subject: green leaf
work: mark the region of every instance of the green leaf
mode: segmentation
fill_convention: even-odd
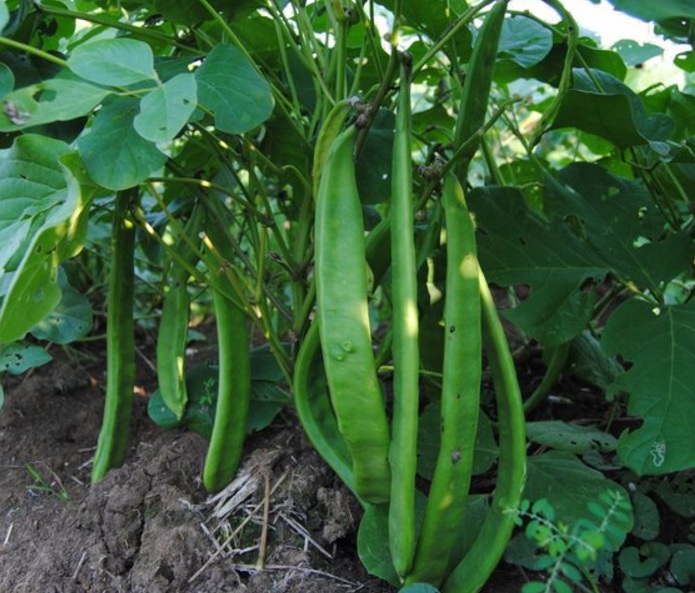
[[[41,366],[51,361],[52,357],[42,348],[38,346],[15,343],[4,346],[0,348],[0,373],[8,372],[13,375],[18,375],[32,368]]]
[[[89,81],[108,86],[126,86],[147,80],[156,80],[152,50],[148,44],[133,39],[121,38],[103,39],[80,45],[74,50],[67,63],[72,72]]]
[[[415,583],[402,588],[401,588],[398,593],[439,593],[438,589],[430,584],[424,583]]]
[[[616,9],[646,21],[659,21],[668,19],[695,18],[695,7],[690,0],[660,0],[657,2],[646,2],[643,0],[610,0]]]
[[[0,131],[8,132],[60,121],[68,121],[90,113],[109,94],[108,90],[80,80],[69,75],[65,75],[59,78],[51,79],[13,91],[4,97],[5,107],[0,116]]]
[[[5,27],[8,24],[10,15],[5,0],[1,0],[0,3],[0,32],[1,34]],[[0,409],[2,407],[0,402]]]
[[[665,140],[672,132],[672,121],[664,114],[649,115],[640,98],[617,78],[599,70],[592,70],[588,72],[576,68],[573,72],[573,86],[563,99],[558,113],[553,123],[553,129],[573,127],[588,133],[603,137],[622,149],[633,146],[646,144],[653,140]]]
[[[218,44],[208,55],[202,65],[195,73],[198,85],[198,95],[200,104],[214,113],[216,127],[223,131],[233,134],[242,134],[260,125],[270,117],[274,104],[269,84],[256,70],[253,65],[236,46],[225,44]]]
[[[581,426],[559,421],[527,422],[527,438],[533,442],[558,450],[577,454],[581,454],[591,450],[606,452],[615,450],[618,441],[611,435],[591,426]]]
[[[660,529],[660,518],[659,511],[654,501],[649,497],[637,491],[632,498],[632,503],[635,520],[635,524],[631,533],[635,536],[646,541],[657,539]]]
[[[523,497],[532,500],[549,499],[556,512],[558,521],[572,526],[587,516],[589,503],[596,500],[599,493],[609,490],[617,490],[627,500],[628,496],[623,488],[597,471],[586,466],[572,454],[559,451],[550,451],[543,454],[529,457],[527,480]],[[622,526],[626,534],[632,527],[633,519],[631,511]]]
[[[546,593],[547,589],[546,588],[546,584],[541,582],[535,581],[525,582],[521,589],[521,593]]]
[[[37,338],[47,340],[57,344],[67,344],[87,335],[92,328],[93,313],[91,304],[87,298],[77,292],[68,284],[63,275],[59,275],[59,285],[62,291],[62,297],[56,308],[45,318],[30,330],[31,334]]]
[[[176,75],[165,83],[151,91],[142,98],[140,104],[140,111],[133,121],[135,130],[145,139],[155,143],[165,143],[171,141],[179,132],[188,121],[196,108],[197,94],[197,86],[195,77],[192,73]]]
[[[13,71],[5,64],[0,62],[0,97],[6,100],[5,96],[13,90],[15,81]]]
[[[637,474],[660,474],[681,471],[695,466],[695,442],[692,438],[692,427],[695,423],[695,404],[692,387],[695,383],[695,303],[656,310],[648,303],[634,299],[623,303],[610,317],[604,331],[602,345],[607,354],[618,354],[634,364],[627,372],[619,376],[611,387],[610,393],[625,392],[629,395],[628,413],[644,418],[643,424],[635,430],[627,430],[620,435],[618,450],[621,460]]]
[[[591,317],[595,300],[594,291],[581,291],[582,285],[589,280],[601,281],[605,274],[604,268],[593,253],[559,221],[548,222],[529,209],[518,191],[511,188],[488,187],[474,189],[468,197],[471,210],[475,215],[478,229],[479,257],[490,281],[504,286],[523,284],[531,287],[531,295],[514,309],[507,309],[503,314],[525,332],[549,346],[556,345],[569,341],[583,330]]]
[[[76,231],[86,201],[67,166],[62,165],[57,158],[67,154],[69,147],[64,143],[41,136],[25,135],[17,138],[10,149],[0,151],[0,193],[3,197],[0,209],[0,237],[10,232],[18,234],[0,250],[0,259],[6,273],[11,259],[17,260],[11,266],[14,271],[0,309],[0,343],[10,343],[23,338],[27,331],[54,310],[62,297],[57,281],[57,267],[61,260],[72,255],[81,248],[81,237]]]
[[[163,166],[167,156],[159,150],[156,145],[142,138],[134,129],[133,122],[137,114],[139,103],[135,98],[118,98],[104,106],[97,114],[88,134],[78,140],[78,149],[89,173],[98,184],[108,189],[117,190],[125,189],[137,185]]]
[[[393,112],[381,108],[375,117],[362,150],[356,162],[356,179],[361,200],[363,204],[376,204],[385,202],[389,199],[391,183],[391,177],[392,157],[395,120]]]
[[[638,548],[634,547],[627,547],[621,550],[618,558],[620,567],[624,574],[633,578],[644,578],[652,575],[662,566],[667,562],[670,555],[668,548],[663,544],[659,542],[650,542]]]
[[[601,347],[599,342],[587,329],[574,339],[572,343],[567,368],[571,374],[582,381],[598,388],[603,391],[607,390],[609,386],[624,370],[614,357],[607,356]]]
[[[593,251],[592,260],[601,263],[621,279],[632,281],[659,294],[663,283],[668,282],[688,268],[695,252],[691,240],[683,233],[673,233],[663,239],[663,218],[649,193],[642,183],[619,177],[594,164],[577,162],[563,169],[558,176],[558,183],[550,180],[546,187],[547,193],[547,209],[552,216],[570,220],[575,226],[575,232],[585,238],[585,242]]]
[[[550,52],[553,46],[553,36],[551,30],[534,20],[520,15],[516,15],[511,18],[505,19],[501,34],[498,59],[510,59],[523,68],[529,68],[541,62]]]
[[[612,47],[613,51],[617,52],[628,66],[638,66],[651,59],[658,56],[663,55],[664,51],[662,47],[648,43],[641,44],[631,39],[626,39],[616,42]]]
[[[440,408],[439,402],[433,402],[427,406],[420,417],[418,425],[418,474],[428,480],[432,479],[439,451],[440,435],[441,431]],[[479,475],[489,470],[497,459],[498,452],[490,420],[484,413],[480,414],[474,454],[473,475]]]
[[[209,439],[214,421],[216,408],[219,367],[204,363],[193,366],[186,374],[186,386],[188,394],[188,401],[183,419],[179,421],[174,413],[166,405],[159,390],[154,391],[148,405],[148,414],[154,423],[164,428],[170,428],[181,425]],[[251,350],[251,402],[246,427],[247,434],[266,428],[289,401],[288,394],[279,386],[285,379],[268,347]]]
[[[671,546],[672,557],[669,570],[678,584],[684,587],[690,585],[695,579],[695,547],[690,544],[676,544]]]
[[[358,530],[357,542],[358,554],[361,562],[369,574],[376,576],[395,586],[400,585],[400,580],[393,566],[388,541],[388,505],[367,505]]]

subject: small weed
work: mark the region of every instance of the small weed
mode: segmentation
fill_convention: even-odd
[[[48,469],[52,479],[50,482],[46,480],[40,471],[36,467],[29,463],[25,463],[25,468],[34,481],[32,485],[27,486],[27,490],[33,494],[44,493],[53,494],[60,500],[66,503],[70,502],[70,497],[60,479],[52,470]]]

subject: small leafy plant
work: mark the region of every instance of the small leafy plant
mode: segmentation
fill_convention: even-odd
[[[631,527],[632,514],[629,500],[619,491],[608,490],[600,494],[597,499],[589,503],[588,508],[592,518],[583,518],[570,525],[563,523],[557,516],[552,504],[546,498],[532,502],[523,500],[515,520],[518,526],[525,526],[524,532],[527,539],[536,548],[524,566],[536,571],[543,571],[546,575],[546,580],[526,582],[521,593],[569,593],[574,590],[598,593],[597,579],[601,572],[601,562],[606,560],[606,556],[617,551],[624,541]]]

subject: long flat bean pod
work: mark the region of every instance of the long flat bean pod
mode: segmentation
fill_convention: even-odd
[[[188,334],[190,300],[188,289],[189,270],[174,259],[169,277],[169,289],[164,298],[160,320],[156,353],[158,383],[162,399],[180,421],[184,414],[188,398],[185,379],[185,352]],[[196,205],[185,227],[186,234],[195,242],[199,242],[198,235],[202,228],[204,209]],[[198,262],[198,254],[181,238],[176,252],[180,260],[193,268]]]
[[[427,582],[438,586],[447,571],[452,546],[461,527],[472,474],[475,441],[479,412],[482,369],[482,336],[479,285],[479,270],[474,226],[467,208],[463,190],[455,175],[450,174],[445,178],[442,196],[446,223],[446,243],[447,261],[444,317],[445,333],[442,392],[441,397],[441,441],[413,569],[408,578],[409,582]]]
[[[475,41],[465,78],[454,137],[454,145],[455,149],[471,138],[484,124],[492,81],[495,60],[498,50],[500,37],[508,0],[499,0],[489,11]],[[471,142],[466,149],[459,154],[459,162],[455,170],[462,181],[465,176],[470,161],[479,147],[480,142]]]
[[[499,456],[497,484],[490,509],[483,525],[473,545],[464,558],[453,570],[443,585],[442,593],[475,593],[481,589],[499,561],[511,536],[514,525],[515,511],[520,503],[526,475],[526,447],[524,410],[513,359],[487,283],[481,270],[480,277],[480,291],[485,343],[491,369],[497,404],[499,435]]]
[[[134,298],[134,271],[135,227],[128,217],[128,213],[138,196],[138,188],[133,188],[119,192],[116,197],[112,227],[111,246],[112,251],[107,310],[107,381],[104,414],[91,474],[92,483],[101,480],[109,469],[120,466],[125,460],[133,398],[135,377],[133,304]]]
[[[250,402],[251,382],[250,357],[250,344],[246,313],[240,303],[232,301],[228,295],[233,294],[232,286],[228,280],[223,266],[207,261],[209,269],[208,278],[213,291],[213,299],[217,326],[219,375],[217,404],[211,438],[203,470],[203,482],[206,489],[212,492],[220,490],[232,479],[240,461],[245,437],[246,425]],[[218,226],[222,222],[215,220],[205,226],[214,246],[222,254],[231,253]]]
[[[403,67],[402,72],[396,121],[392,167],[391,206],[391,273],[393,341],[392,352],[394,367],[393,383],[394,403],[392,426],[392,439],[389,455],[392,476],[389,512],[389,546],[395,570],[403,578],[409,572],[415,551],[415,495],[419,393],[419,362],[416,252],[415,248],[412,193],[412,160],[410,126],[410,84],[407,67]]]
[[[355,491],[366,502],[383,503],[389,499],[390,473],[387,456],[390,439],[387,419],[372,350],[367,301],[367,277],[363,217],[356,183],[353,156],[355,130],[353,126],[339,135],[331,146],[321,177],[317,197],[315,223],[315,276],[320,337],[324,363],[331,399],[340,431],[350,452],[355,480]]]
[[[294,401],[296,410],[303,428],[310,441],[326,462],[336,473],[347,487],[356,495],[355,482],[350,455],[344,439],[340,433],[334,416],[322,367],[318,324],[314,321],[303,340],[296,359],[293,381]]]

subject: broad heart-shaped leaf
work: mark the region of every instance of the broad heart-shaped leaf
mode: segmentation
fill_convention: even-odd
[[[78,145],[79,152],[91,177],[100,185],[108,189],[119,190],[135,186],[163,166],[167,156],[159,150],[156,145],[142,138],[135,130],[133,125],[140,103],[134,98],[117,98],[103,107],[97,114],[88,134],[80,138]]]
[[[196,72],[198,87],[198,99],[200,104],[214,113],[216,127],[231,134],[242,134],[260,125],[270,117],[274,104],[269,84],[259,73],[239,49],[233,45],[219,44],[209,53],[202,65]]]
[[[589,515],[588,506],[599,499],[600,494],[609,490],[619,491],[624,500],[630,500],[627,492],[618,484],[608,479],[600,472],[585,465],[575,456],[566,452],[550,451],[540,455],[530,456],[527,461],[527,479],[523,496],[530,501],[544,499],[548,500],[556,512],[556,519],[571,526]],[[634,522],[631,509],[623,524],[625,533],[629,532]]]
[[[646,21],[659,21],[668,19],[695,18],[695,6],[691,0],[662,0],[650,2],[643,0],[610,0],[616,9]]]
[[[524,284],[531,288],[531,295],[516,308],[505,311],[505,315],[525,332],[547,345],[556,345],[568,341],[581,332],[591,317],[595,296],[592,291],[581,291],[583,282],[592,279],[599,281],[605,276],[605,270],[592,253],[559,221],[547,222],[527,207],[519,191],[511,188],[488,187],[474,190],[469,195],[469,204],[477,222],[480,260],[489,280],[504,286]]]
[[[197,86],[195,76],[191,73],[177,75],[144,96],[140,103],[140,112],[134,119],[133,123],[136,131],[145,139],[155,143],[165,143],[171,141],[179,132],[187,122],[195,110],[197,98]]]
[[[534,20],[520,15],[516,15],[511,18],[505,19],[502,30],[499,47],[499,59],[510,59],[523,68],[529,68],[541,62],[550,52],[553,46],[553,36],[551,30]]]
[[[619,278],[634,282],[639,286],[660,294],[664,283],[668,282],[689,268],[694,252],[690,239],[683,233],[668,235],[666,239],[661,240],[664,221],[643,183],[619,177],[594,164],[584,163],[575,163],[560,171],[557,180],[548,177],[546,187],[547,197],[546,201],[547,209],[552,216],[569,219],[579,227],[578,231],[593,252],[594,261],[601,262]]]
[[[610,388],[610,393],[625,392],[629,395],[628,413],[641,417],[644,424],[635,430],[622,432],[619,440],[618,452],[622,461],[638,474],[659,474],[675,472],[695,467],[695,367],[695,303],[656,310],[648,303],[634,299],[620,306],[609,318],[602,339],[603,349],[610,354],[618,354],[634,364],[627,372],[619,376]]]
[[[67,62],[70,70],[84,79],[99,84],[111,86],[126,86],[146,80],[156,80],[153,52],[149,45],[141,41],[124,38],[98,40],[80,45],[74,50]]]
[[[51,79],[13,91],[4,97],[5,107],[0,116],[0,131],[8,132],[60,121],[68,121],[88,114],[111,92],[107,89],[99,87],[79,79],[69,73],[58,78]]]
[[[20,216],[32,218],[31,233],[20,244],[21,255],[0,308],[0,343],[9,343],[23,338],[27,331],[55,309],[61,298],[61,290],[58,284],[58,263],[78,252],[83,242],[83,213],[91,195],[84,193],[76,175],[73,154],[67,153],[67,145],[41,136],[25,135],[16,139],[13,147],[0,153],[0,177],[5,188],[0,187],[0,194],[7,198],[10,206],[23,206]]]

